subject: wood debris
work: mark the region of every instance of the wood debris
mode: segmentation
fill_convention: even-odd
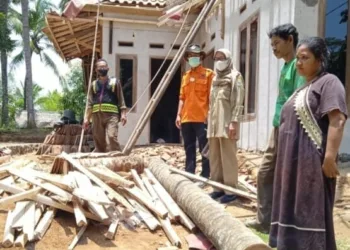
[[[173,223],[180,224],[193,231],[195,226],[188,216],[179,208],[166,191],[150,172],[144,173],[144,163],[136,157],[130,156],[128,160],[124,155],[116,157],[112,160],[104,158],[80,158],[78,154],[67,154],[63,152],[55,159],[68,164],[56,165],[54,173],[49,174],[38,170],[34,170],[35,164],[28,162],[19,162],[15,161],[0,168],[5,175],[0,181],[0,188],[3,194],[0,198],[0,205],[2,209],[11,208],[15,209],[9,209],[2,242],[3,247],[19,246],[24,248],[28,242],[41,240],[45,235],[54,219],[57,211],[62,210],[74,214],[78,232],[71,245],[66,247],[70,250],[74,248],[85,231],[91,220],[104,224],[108,228],[104,236],[112,241],[116,236],[118,228],[120,224],[134,230],[138,227],[146,227],[153,232],[161,228],[173,246],[180,247],[182,242],[173,227]],[[106,164],[98,165],[97,160]],[[113,171],[118,168],[121,172]],[[115,165],[111,168],[111,162]]]

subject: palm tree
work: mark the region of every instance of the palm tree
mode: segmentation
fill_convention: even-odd
[[[31,55],[32,57],[30,42],[30,38],[29,15],[29,4],[28,0],[21,0],[22,14],[22,20],[23,30],[22,34],[23,38],[23,47],[25,63],[26,66],[25,87],[26,106],[27,110],[27,128],[36,128],[35,122],[35,118],[33,98],[32,74]]]
[[[2,106],[1,125],[8,126],[9,122],[8,99],[8,72],[7,63],[8,65],[7,57],[7,53],[13,49],[14,45],[13,41],[10,38],[10,31],[8,27],[8,16],[9,0],[2,0],[0,3],[0,42],[1,72],[2,94]]]
[[[29,10],[29,18],[30,40],[30,58],[32,58],[33,54],[39,55],[42,62],[50,68],[62,80],[59,71],[54,61],[47,52],[49,51],[54,52],[56,55],[57,53],[54,47],[42,30],[46,25],[45,20],[45,16],[47,12],[51,9],[55,9],[55,6],[48,0],[36,0],[33,8]],[[23,26],[20,20],[22,19],[22,14],[11,8],[10,11],[11,15],[10,19],[11,25],[15,34],[23,34]],[[19,65],[24,61],[24,39],[23,41],[19,41],[19,43],[23,48],[17,55],[15,55],[11,63],[11,70],[15,69]],[[25,90],[27,83],[25,80]],[[25,105],[23,109],[26,109]],[[26,105],[26,102],[23,104]]]

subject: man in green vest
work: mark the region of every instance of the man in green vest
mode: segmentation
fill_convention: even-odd
[[[291,24],[285,24],[273,28],[268,35],[270,39],[273,52],[277,59],[284,59],[284,64],[281,73],[279,81],[278,95],[275,108],[275,112],[273,120],[273,129],[259,169],[257,180],[257,196],[258,200],[257,209],[257,218],[253,220],[246,222],[246,226],[253,228],[264,233],[268,233],[270,228],[273,193],[274,173],[276,161],[280,120],[281,111],[285,103],[294,92],[298,88],[304,84],[305,80],[299,76],[296,70],[296,60],[295,55],[298,42],[298,33],[296,27]]]
[[[93,125],[92,130],[95,147],[95,152],[120,151],[121,149],[118,140],[118,123],[121,122],[123,126],[127,123],[126,111],[126,107],[122,90],[122,87],[119,80],[115,78],[110,78],[108,75],[108,66],[107,61],[103,59],[99,59],[96,64],[96,69],[98,77],[91,85],[88,103],[88,108],[84,123],[84,129],[87,128],[91,119]]]

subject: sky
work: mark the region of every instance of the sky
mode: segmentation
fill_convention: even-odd
[[[40,61],[40,56],[33,54],[32,63],[32,67],[33,81],[42,87],[43,91],[40,93],[43,95],[49,91],[53,91],[53,90],[57,89],[61,92],[61,89],[58,77],[54,74],[52,70]],[[59,56],[53,52],[49,51],[48,54],[52,56],[52,58],[56,63],[60,72],[64,77],[69,71],[69,67],[67,63],[64,63],[60,56]],[[24,81],[25,76],[25,72],[26,72],[24,63],[18,67],[13,73],[15,82],[17,86],[21,86]],[[50,0],[57,6],[61,0]],[[19,52],[19,49],[13,52],[12,56]],[[11,63],[11,55],[8,62]]]

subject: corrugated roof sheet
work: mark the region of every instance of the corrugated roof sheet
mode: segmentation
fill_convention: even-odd
[[[125,4],[136,5],[151,6],[155,6],[164,7],[166,4],[167,0],[104,0],[103,3],[118,4]]]

